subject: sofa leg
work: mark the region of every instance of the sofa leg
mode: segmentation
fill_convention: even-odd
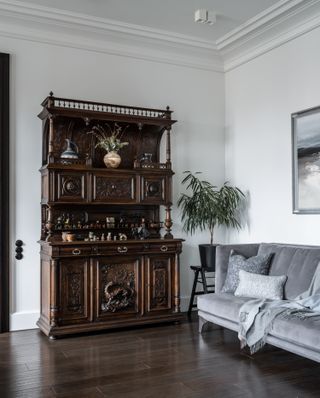
[[[200,316],[198,317],[199,319],[199,333],[202,333],[205,327],[205,325],[211,323],[209,322]]]

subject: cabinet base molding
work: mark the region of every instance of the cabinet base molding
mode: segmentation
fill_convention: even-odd
[[[104,322],[99,322],[87,324],[70,325],[66,326],[56,327],[51,328],[47,320],[42,317],[39,318],[37,325],[42,332],[50,338],[53,339],[60,336],[72,335],[74,334],[108,330],[131,327],[165,323],[172,323],[177,324],[186,318],[183,313],[176,313],[171,315],[151,317],[145,318],[140,317],[140,318],[122,321]]]

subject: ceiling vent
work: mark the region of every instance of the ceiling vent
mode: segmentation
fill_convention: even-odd
[[[212,25],[216,22],[216,15],[214,12],[203,9],[199,9],[195,11],[195,22],[200,23]]]

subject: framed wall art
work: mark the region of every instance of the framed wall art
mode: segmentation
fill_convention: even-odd
[[[293,173],[293,213],[300,214],[320,214],[320,106],[306,110],[297,112],[291,115],[292,123],[292,151]]]

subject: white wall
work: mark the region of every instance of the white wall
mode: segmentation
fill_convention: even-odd
[[[320,215],[292,215],[291,132],[290,116],[293,112],[320,105],[319,89],[320,85],[320,55],[319,51],[320,37],[320,30],[317,29],[286,44],[226,74],[226,178],[243,189],[249,192],[248,225],[239,233],[232,231],[229,235],[229,242],[256,242],[263,241],[320,244],[319,229]]]
[[[139,106],[162,108],[168,104],[174,111],[174,118],[179,119],[173,130],[172,143],[173,167],[176,173],[173,192],[175,203],[180,191],[180,184],[183,170],[200,170],[206,172],[206,177],[217,184],[224,180],[224,139],[223,135],[224,115],[224,76],[218,73],[125,57],[104,54],[15,39],[0,37],[0,51],[11,53],[11,207],[12,275],[11,292],[12,300],[11,330],[34,327],[39,314],[40,299],[39,264],[39,246],[37,242],[40,235],[40,174],[38,170],[41,164],[41,124],[37,116],[41,109],[40,104],[52,89],[56,96]],[[182,293],[184,308],[191,289],[191,275],[189,269],[189,264],[198,262],[197,244],[208,240],[207,236],[199,234],[195,237],[187,237],[181,261],[181,271]],[[14,261],[14,242],[17,238],[25,241],[23,261]],[[186,237],[181,231],[178,210],[174,209],[173,213],[175,237]]]

